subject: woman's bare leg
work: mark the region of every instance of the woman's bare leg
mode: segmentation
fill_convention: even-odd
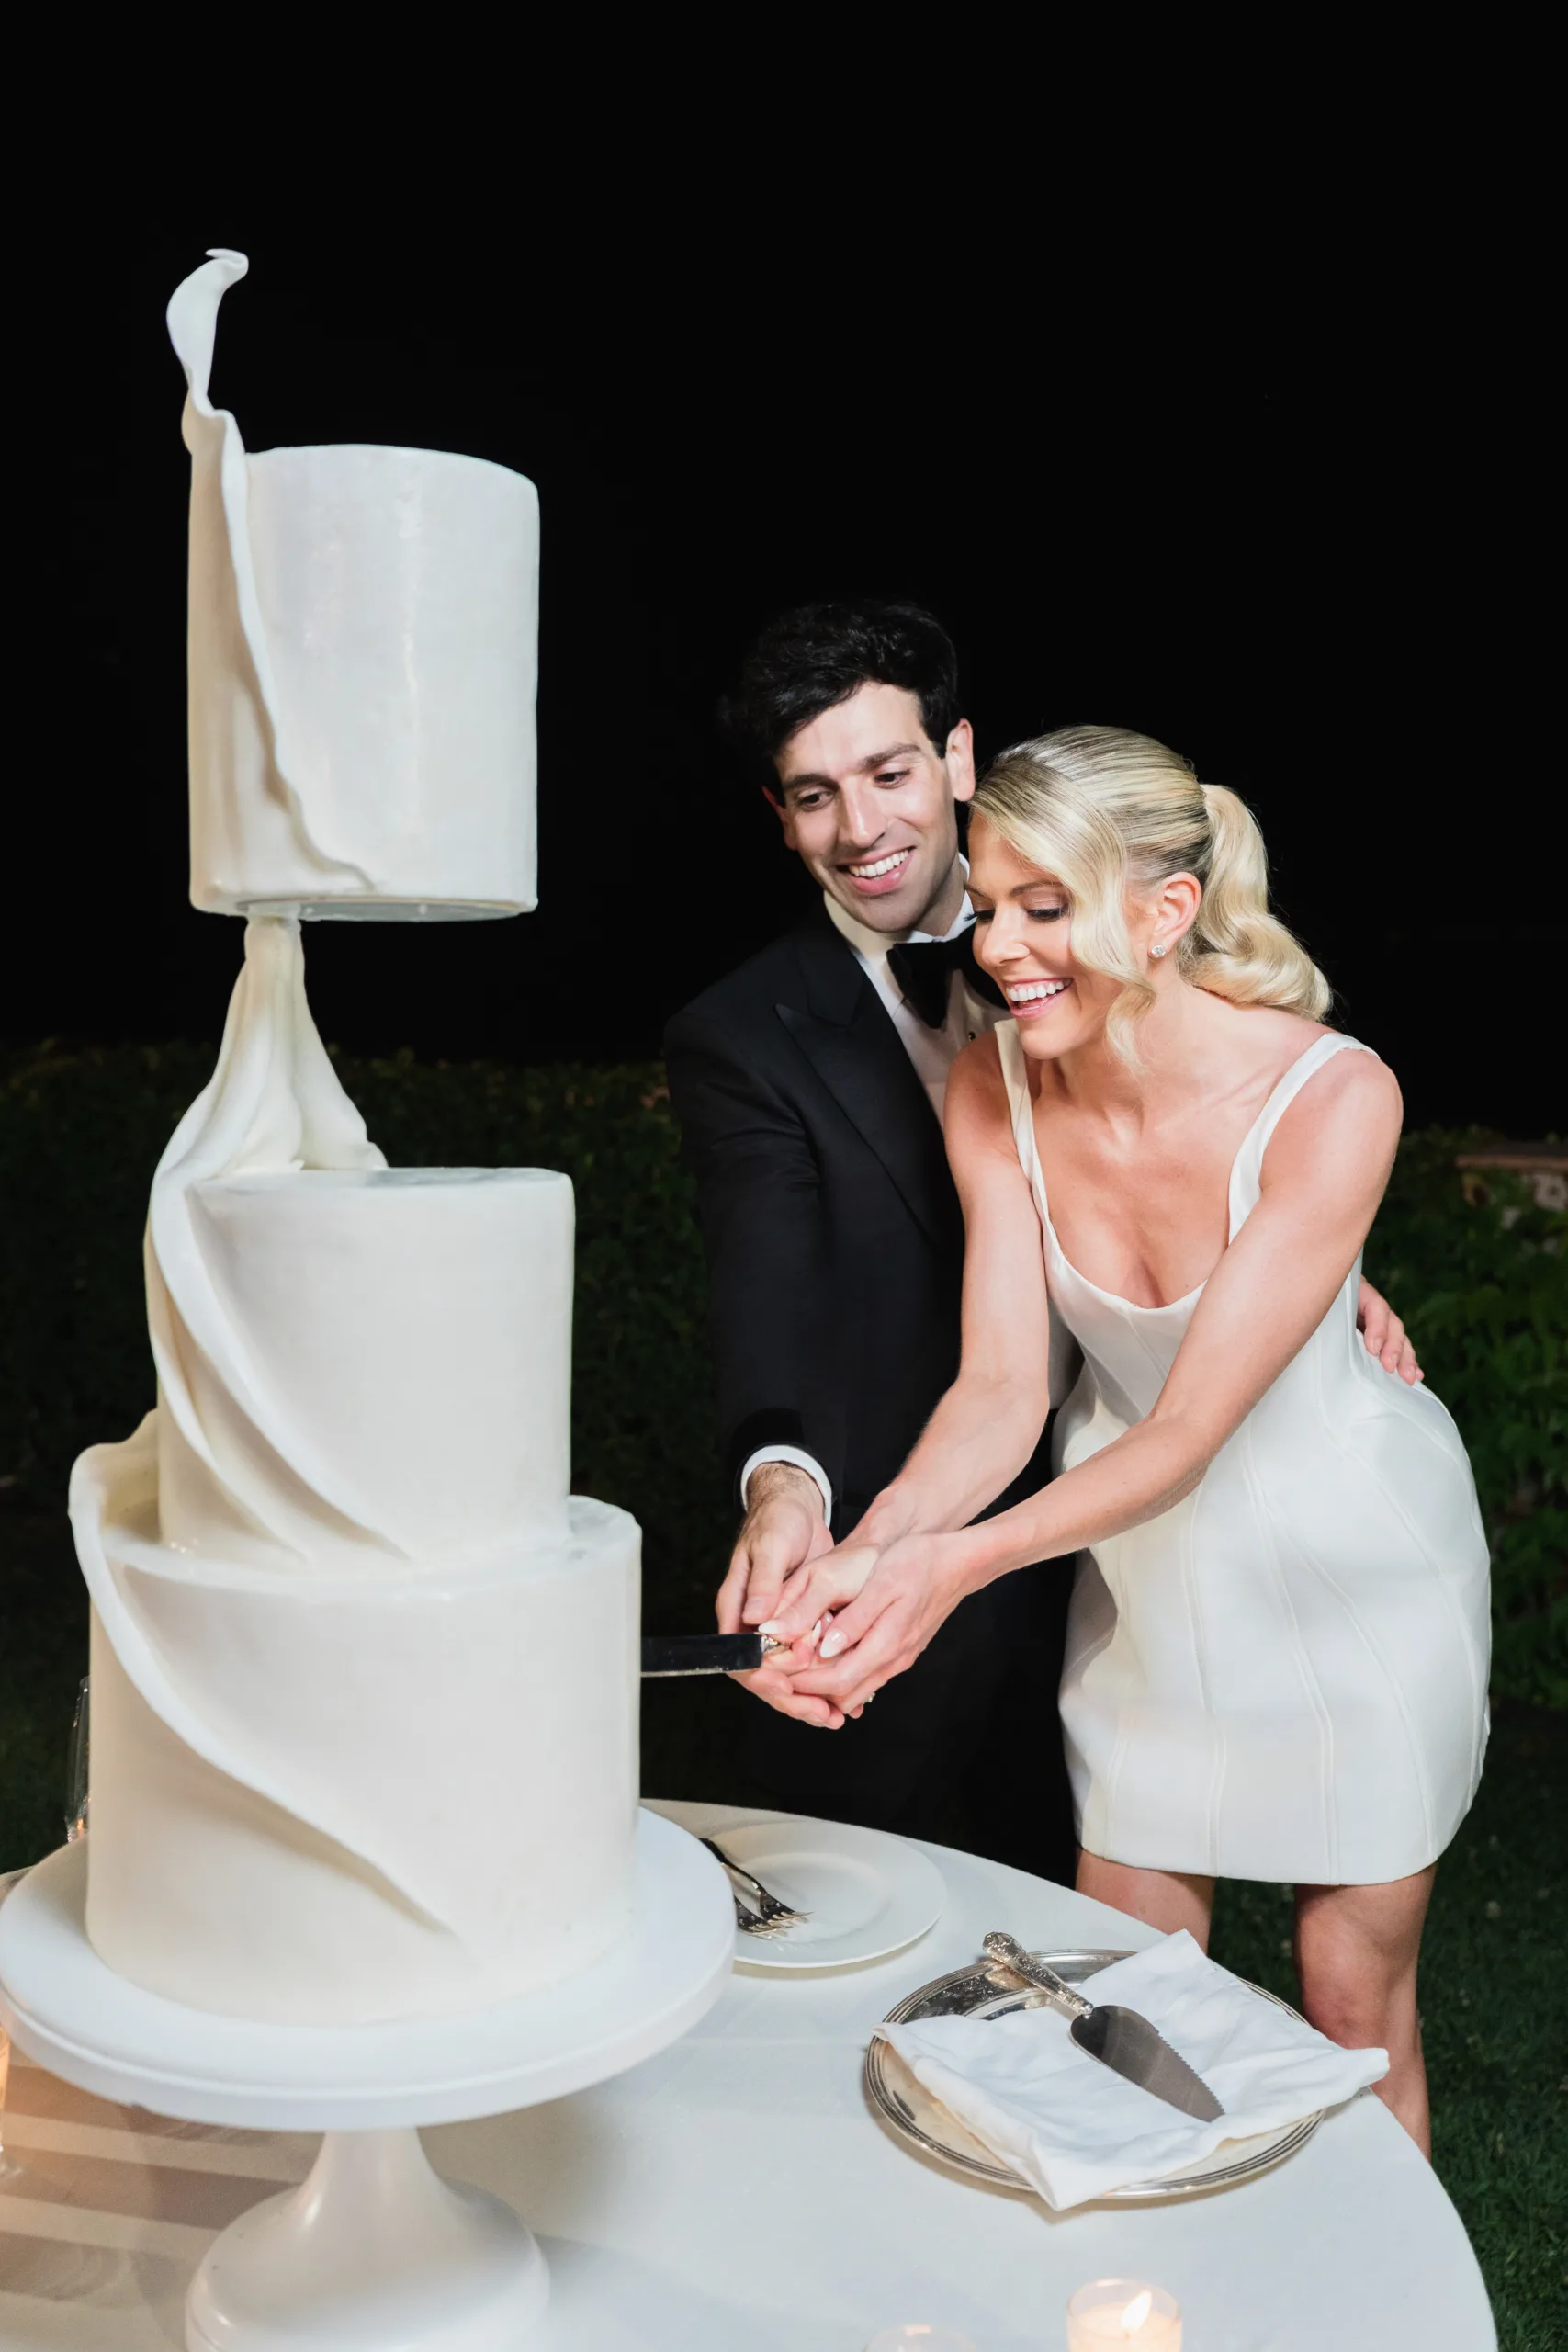
[[[1383,2047],[1389,2053],[1390,2072],[1375,2088],[1425,2154],[1430,2156],[1429,2109],[1416,1999],[1416,1972],[1420,1939],[1435,1875],[1435,1866],[1406,1879],[1380,1884],[1338,1887],[1303,1886],[1296,1890],[1295,1957],[1305,2014],[1317,2029],[1343,2047]]]
[[[1375,2089],[1426,2154],[1430,2154],[1429,2113],[1416,1999],[1416,1963],[1436,1867],[1402,1881],[1370,1886],[1297,1888],[1295,1956],[1305,2015],[1318,2030],[1345,2048],[1382,2047],[1389,2052],[1390,2073]],[[1079,1858],[1077,1890],[1169,1934],[1184,1928],[1207,1951],[1214,1889],[1213,1878],[1128,1866],[1083,1851]]]
[[[1205,1951],[1208,1945],[1215,1882],[1210,1877],[1135,1867],[1107,1860],[1084,1850],[1080,1854],[1076,1882],[1077,1891],[1169,1934],[1185,1928]]]

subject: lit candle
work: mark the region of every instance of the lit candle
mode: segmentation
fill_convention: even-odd
[[[1180,2352],[1182,2332],[1179,2310],[1174,2299],[1163,2290],[1135,2280],[1102,2279],[1083,2286],[1072,2296],[1067,2308],[1067,2352]]]

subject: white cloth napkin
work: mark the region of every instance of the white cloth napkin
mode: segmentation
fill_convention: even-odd
[[[1077,2206],[1126,2184],[1189,2168],[1223,2143],[1274,2129],[1345,2100],[1388,2072],[1385,2051],[1343,2049],[1261,1996],[1205,1956],[1183,1930],[1100,1972],[1083,1988],[1094,2001],[1120,2003],[1147,2018],[1201,2076],[1226,2111],[1219,2120],[1200,2122],[1122,2078],[1078,2047],[1061,2011],[1043,2006],[992,2020],[947,2016],[876,2029],[933,2096],[1057,2210]]]

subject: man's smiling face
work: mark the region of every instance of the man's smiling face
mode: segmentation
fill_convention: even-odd
[[[876,931],[946,930],[958,914],[963,893],[955,805],[971,797],[976,787],[969,722],[961,721],[940,750],[926,736],[918,697],[907,689],[868,682],[790,737],[774,759],[779,784],[774,797],[788,846],[798,853],[819,884],[861,922]]]

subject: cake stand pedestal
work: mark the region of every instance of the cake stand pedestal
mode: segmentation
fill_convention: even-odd
[[[186,2007],[130,1984],[99,1961],[85,1935],[86,1840],[63,1848],[28,1873],[0,1910],[0,2024],[36,2062],[95,2095],[175,2118],[252,2129],[324,2132],[321,2155],[303,2186],[254,2207],[216,2239],[198,2268],[186,2302],[187,2352],[513,2352],[540,2322],[548,2296],[547,2270],[535,2240],[510,2208],[480,2190],[441,2181],[425,2159],[416,2127],[483,2117],[565,2097],[623,2072],[684,2034],[715,2003],[730,1973],[733,1902],[724,1871],[691,1836],[646,1811],[637,1817],[636,1924],[614,1952],[572,1981],[479,2013],[345,2029],[264,2025]]]

